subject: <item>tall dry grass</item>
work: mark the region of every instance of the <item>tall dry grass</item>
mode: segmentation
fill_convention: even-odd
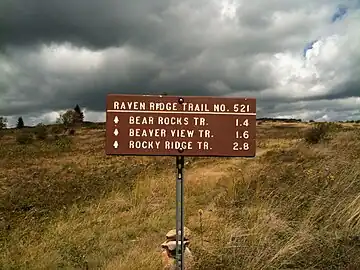
[[[360,135],[357,128],[340,129],[333,132],[328,140],[311,146],[305,143],[303,126],[272,126],[265,124],[258,128],[259,156],[254,159],[187,158],[185,181],[185,204],[186,224],[193,232],[191,247],[197,262],[195,269],[358,269],[360,262],[360,178]],[[175,227],[175,160],[171,158],[129,157],[108,157],[104,155],[104,130],[88,129],[76,131],[75,136],[63,143],[52,141],[37,141],[28,145],[16,144],[16,134],[7,134],[0,139],[0,269],[161,269],[160,247],[167,231]],[[202,223],[199,222],[199,209],[202,209]]]

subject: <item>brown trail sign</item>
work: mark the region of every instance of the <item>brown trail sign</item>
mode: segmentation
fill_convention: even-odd
[[[256,150],[255,138],[256,134],[256,99],[182,96],[184,97],[168,96],[122,95],[108,95],[107,100],[106,127],[106,153],[112,155],[149,155],[176,156],[180,154],[184,156],[217,156],[240,157],[254,157]]]
[[[106,155],[129,155],[176,156],[176,229],[177,233],[176,244],[176,263],[177,269],[184,269],[184,189],[183,180],[184,156],[200,156],[255,157],[256,151],[256,99],[250,98],[204,97],[194,96],[128,95],[109,94],[107,98],[106,109]]]

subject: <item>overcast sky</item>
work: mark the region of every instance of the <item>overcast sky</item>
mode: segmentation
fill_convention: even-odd
[[[160,94],[164,92],[182,95],[250,96],[258,98],[258,117],[287,117],[322,120],[360,119],[360,11],[357,7],[359,1],[311,0],[236,0],[232,1],[212,0],[48,0],[0,0],[0,116],[7,116],[11,125],[22,115],[27,125],[54,122],[60,112],[78,104],[85,109],[85,119],[91,121],[105,121],[105,98],[108,93]],[[347,4],[347,12],[331,22],[339,4]],[[318,40],[304,55],[304,48],[313,40]]]

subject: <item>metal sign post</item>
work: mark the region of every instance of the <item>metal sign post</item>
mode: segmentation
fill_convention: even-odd
[[[184,156],[177,156],[176,159],[177,174],[176,183],[176,240],[176,263],[177,269],[184,270],[184,250],[185,252],[184,245],[184,179],[183,175],[184,163]]]

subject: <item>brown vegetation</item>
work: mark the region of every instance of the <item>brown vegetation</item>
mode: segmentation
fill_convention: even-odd
[[[258,128],[258,155],[255,159],[235,158],[186,158],[185,187],[185,212],[186,226],[193,231],[191,249],[198,269],[356,269],[360,264],[360,132],[356,126],[329,129],[325,140],[312,144],[306,142],[307,131],[313,124],[294,123],[284,124],[263,122]],[[175,159],[170,157],[109,157],[104,154],[104,130],[96,128],[94,124],[87,124],[72,136],[51,133],[43,140],[38,139],[26,144],[19,144],[15,138],[24,130],[6,131],[0,139],[0,269],[161,269],[161,245],[165,233],[175,226],[175,178],[174,173]],[[199,209],[202,209],[202,223],[199,222]]]

